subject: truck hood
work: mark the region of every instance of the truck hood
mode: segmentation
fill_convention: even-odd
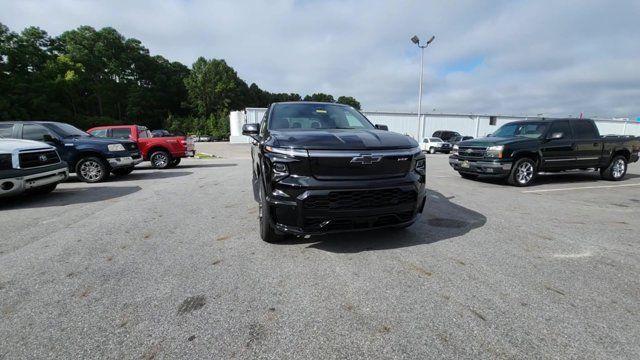
[[[24,150],[47,149],[53,149],[53,147],[45,143],[36,141],[29,140],[13,139],[0,139],[0,153],[10,153],[15,150]]]
[[[526,142],[534,142],[538,139],[534,139],[525,137],[510,137],[506,138],[502,137],[484,137],[482,138],[472,139],[459,142],[457,145],[461,147],[463,146],[482,147],[487,147],[492,146],[512,144]]]
[[[324,130],[272,131],[271,134],[275,142],[274,146],[290,147],[306,149],[355,150],[403,149],[417,147],[417,142],[411,137],[388,131],[373,129],[369,130],[341,129],[328,129]]]

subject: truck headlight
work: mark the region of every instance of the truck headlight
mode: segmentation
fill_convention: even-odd
[[[415,171],[423,175],[426,173],[426,164],[425,159],[420,159],[416,161],[415,166]]]
[[[500,145],[498,146],[491,146],[486,149],[486,157],[495,158],[499,158],[499,159],[503,157],[503,154],[504,146]]]
[[[458,155],[459,150],[459,146],[457,144],[453,146],[452,150],[452,154],[454,155]]]
[[[272,180],[278,181],[283,179],[289,176],[289,172],[288,167],[286,163],[280,162],[274,161],[276,162],[273,162],[271,167],[272,173]]]
[[[123,145],[121,144],[111,144],[107,145],[108,150],[112,152],[125,151],[125,149]]]
[[[12,161],[12,155],[10,154],[0,154],[0,170],[9,170],[13,168]]]

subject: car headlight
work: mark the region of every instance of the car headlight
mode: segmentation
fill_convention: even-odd
[[[10,154],[0,154],[0,170],[9,170],[13,168],[12,161],[12,155]]]
[[[452,154],[454,155],[458,155],[459,147],[457,144],[453,146],[452,150]]]
[[[415,171],[423,175],[426,173],[426,163],[425,159],[418,159],[415,164]]]
[[[487,148],[486,153],[486,157],[498,158],[502,158],[503,154],[504,146],[500,145],[498,146],[491,146]]]
[[[121,151],[125,151],[125,149],[123,145],[121,144],[110,144],[108,145],[107,146],[109,151],[114,152]]]

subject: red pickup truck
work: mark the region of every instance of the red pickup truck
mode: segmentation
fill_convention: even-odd
[[[154,168],[163,169],[177,166],[183,157],[193,157],[195,152],[192,140],[188,139],[184,136],[166,137],[158,137],[154,138],[149,130],[145,126],[131,125],[114,125],[112,126],[102,126],[92,128],[86,131],[95,137],[102,137],[124,139],[132,140],[136,142],[142,154],[144,161],[150,161]]]

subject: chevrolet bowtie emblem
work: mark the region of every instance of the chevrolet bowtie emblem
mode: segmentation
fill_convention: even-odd
[[[370,165],[376,162],[379,162],[382,158],[382,156],[378,155],[362,154],[362,155],[351,158],[353,159],[349,162],[352,163],[357,163],[365,165]]]

